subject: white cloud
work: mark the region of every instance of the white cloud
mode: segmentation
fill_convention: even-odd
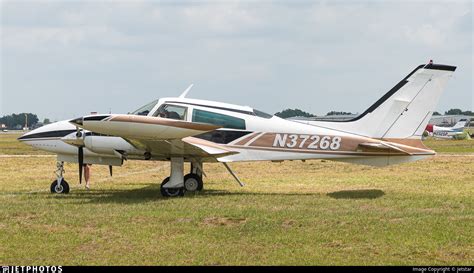
[[[439,111],[451,106],[471,107],[468,97],[472,97],[472,7],[469,1],[447,2],[357,2],[335,2],[329,1],[288,3],[282,2],[171,2],[139,1],[117,2],[100,1],[48,2],[8,2],[2,2],[2,75],[3,111],[19,111],[26,107],[45,116],[67,118],[72,108],[80,115],[81,107],[69,99],[72,93],[88,101],[92,110],[113,109],[127,111],[151,98],[178,94],[190,81],[196,84],[191,96],[252,105],[274,113],[284,107],[302,107],[311,112],[322,114],[330,110],[362,111],[408,72],[412,67],[430,59],[459,65],[456,78],[450,85],[451,93],[443,99]],[[23,101],[18,94],[37,94],[39,89],[42,95],[31,101]],[[52,101],[58,102],[58,107],[42,107]],[[109,97],[122,97],[120,101],[110,101]],[[102,97],[102,93],[119,95]]]
[[[414,29],[409,27],[405,32],[406,38],[412,41],[421,43],[423,45],[433,47],[440,47],[446,43],[446,38],[444,34],[441,30],[436,28],[432,25],[428,24],[424,24]]]

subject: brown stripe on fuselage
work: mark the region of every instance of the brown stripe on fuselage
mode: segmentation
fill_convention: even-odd
[[[341,136],[340,147],[336,150],[349,151],[356,151],[360,143],[366,143],[371,142],[378,143],[378,141],[368,138],[361,137],[355,136]],[[307,134],[287,134],[285,145],[291,142],[289,135],[298,135],[297,145],[293,148],[288,148],[293,150],[304,149],[308,149],[308,146],[316,140],[310,138],[316,135]],[[266,133],[253,142],[248,146],[255,147],[273,147],[277,133]],[[308,136],[307,140],[306,140],[301,148],[298,148],[303,140],[298,136]],[[325,135],[317,135],[320,138],[316,145],[319,147],[321,140]],[[320,149],[313,149],[318,151],[322,149]],[[279,135],[284,135],[283,133]],[[333,136],[328,136],[332,138]]]
[[[327,149],[320,149],[321,139],[326,136],[326,135],[317,135],[320,139],[315,146],[319,148],[308,148],[315,140],[310,138],[316,135],[304,134],[276,133],[265,133],[254,140],[252,136],[230,146],[238,148],[252,141],[252,142],[246,146],[254,148],[274,150],[276,149],[287,152],[302,152],[325,153],[336,153],[334,154],[349,153],[352,155],[368,154],[373,155],[396,155],[419,154],[435,154],[432,150],[427,149],[420,141],[413,140],[409,141],[397,139],[389,142],[389,139],[380,140],[357,136],[339,136],[341,139],[339,148],[335,150]],[[276,134],[282,135],[287,135],[284,147],[278,146],[273,146],[275,143]],[[398,151],[395,149],[387,146],[377,147],[371,147],[359,145],[368,143],[381,144],[385,142],[404,151]],[[286,145],[291,142],[289,135],[294,135],[298,136],[296,145],[291,148]],[[300,136],[309,136],[300,148],[300,145],[304,139]],[[327,135],[332,142],[334,136]],[[406,144],[412,144],[417,146],[411,146]]]
[[[120,115],[118,116],[113,116],[109,121],[138,123],[160,125],[174,127],[194,130],[203,131],[210,131],[215,130],[222,127],[213,125],[207,124],[188,122],[179,120],[168,119],[159,117],[155,117],[132,115]]]
[[[355,152],[348,151],[344,151],[322,150],[294,149],[290,148],[284,148],[262,147],[253,147],[247,146],[225,145],[237,149],[245,149],[256,150],[284,152],[299,153],[324,154],[344,155],[359,156],[410,156],[405,153],[397,152],[369,152],[353,151]],[[434,153],[418,153],[412,155],[434,155]]]

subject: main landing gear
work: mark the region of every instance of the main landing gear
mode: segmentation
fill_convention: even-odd
[[[191,169],[190,174],[184,175],[184,158],[171,158],[171,173],[170,177],[165,178],[161,184],[160,190],[162,195],[165,197],[171,197],[184,196],[184,192],[195,192],[203,190],[202,169],[202,162],[191,162]]]
[[[58,160],[57,164],[56,175],[57,178],[52,183],[50,187],[51,193],[61,193],[65,194],[69,193],[69,186],[63,176],[64,172],[64,162],[59,162]]]

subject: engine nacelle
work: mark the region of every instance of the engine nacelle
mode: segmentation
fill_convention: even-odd
[[[85,137],[84,146],[91,151],[98,154],[116,155],[118,153],[115,151],[122,151],[130,155],[143,155],[144,151],[139,150],[134,147],[129,143],[122,138],[121,137],[105,136],[90,135]]]

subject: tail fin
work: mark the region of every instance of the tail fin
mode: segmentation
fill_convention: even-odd
[[[416,68],[363,113],[359,116],[351,120],[336,122],[315,121],[310,123],[315,125],[360,135],[373,138],[388,139],[421,139],[422,134],[429,121],[449,78],[455,70],[455,66],[437,64],[429,63],[430,64],[421,65]]]
[[[468,121],[467,119],[462,119],[458,121],[452,128],[453,129],[465,129],[463,128],[467,125]]]

